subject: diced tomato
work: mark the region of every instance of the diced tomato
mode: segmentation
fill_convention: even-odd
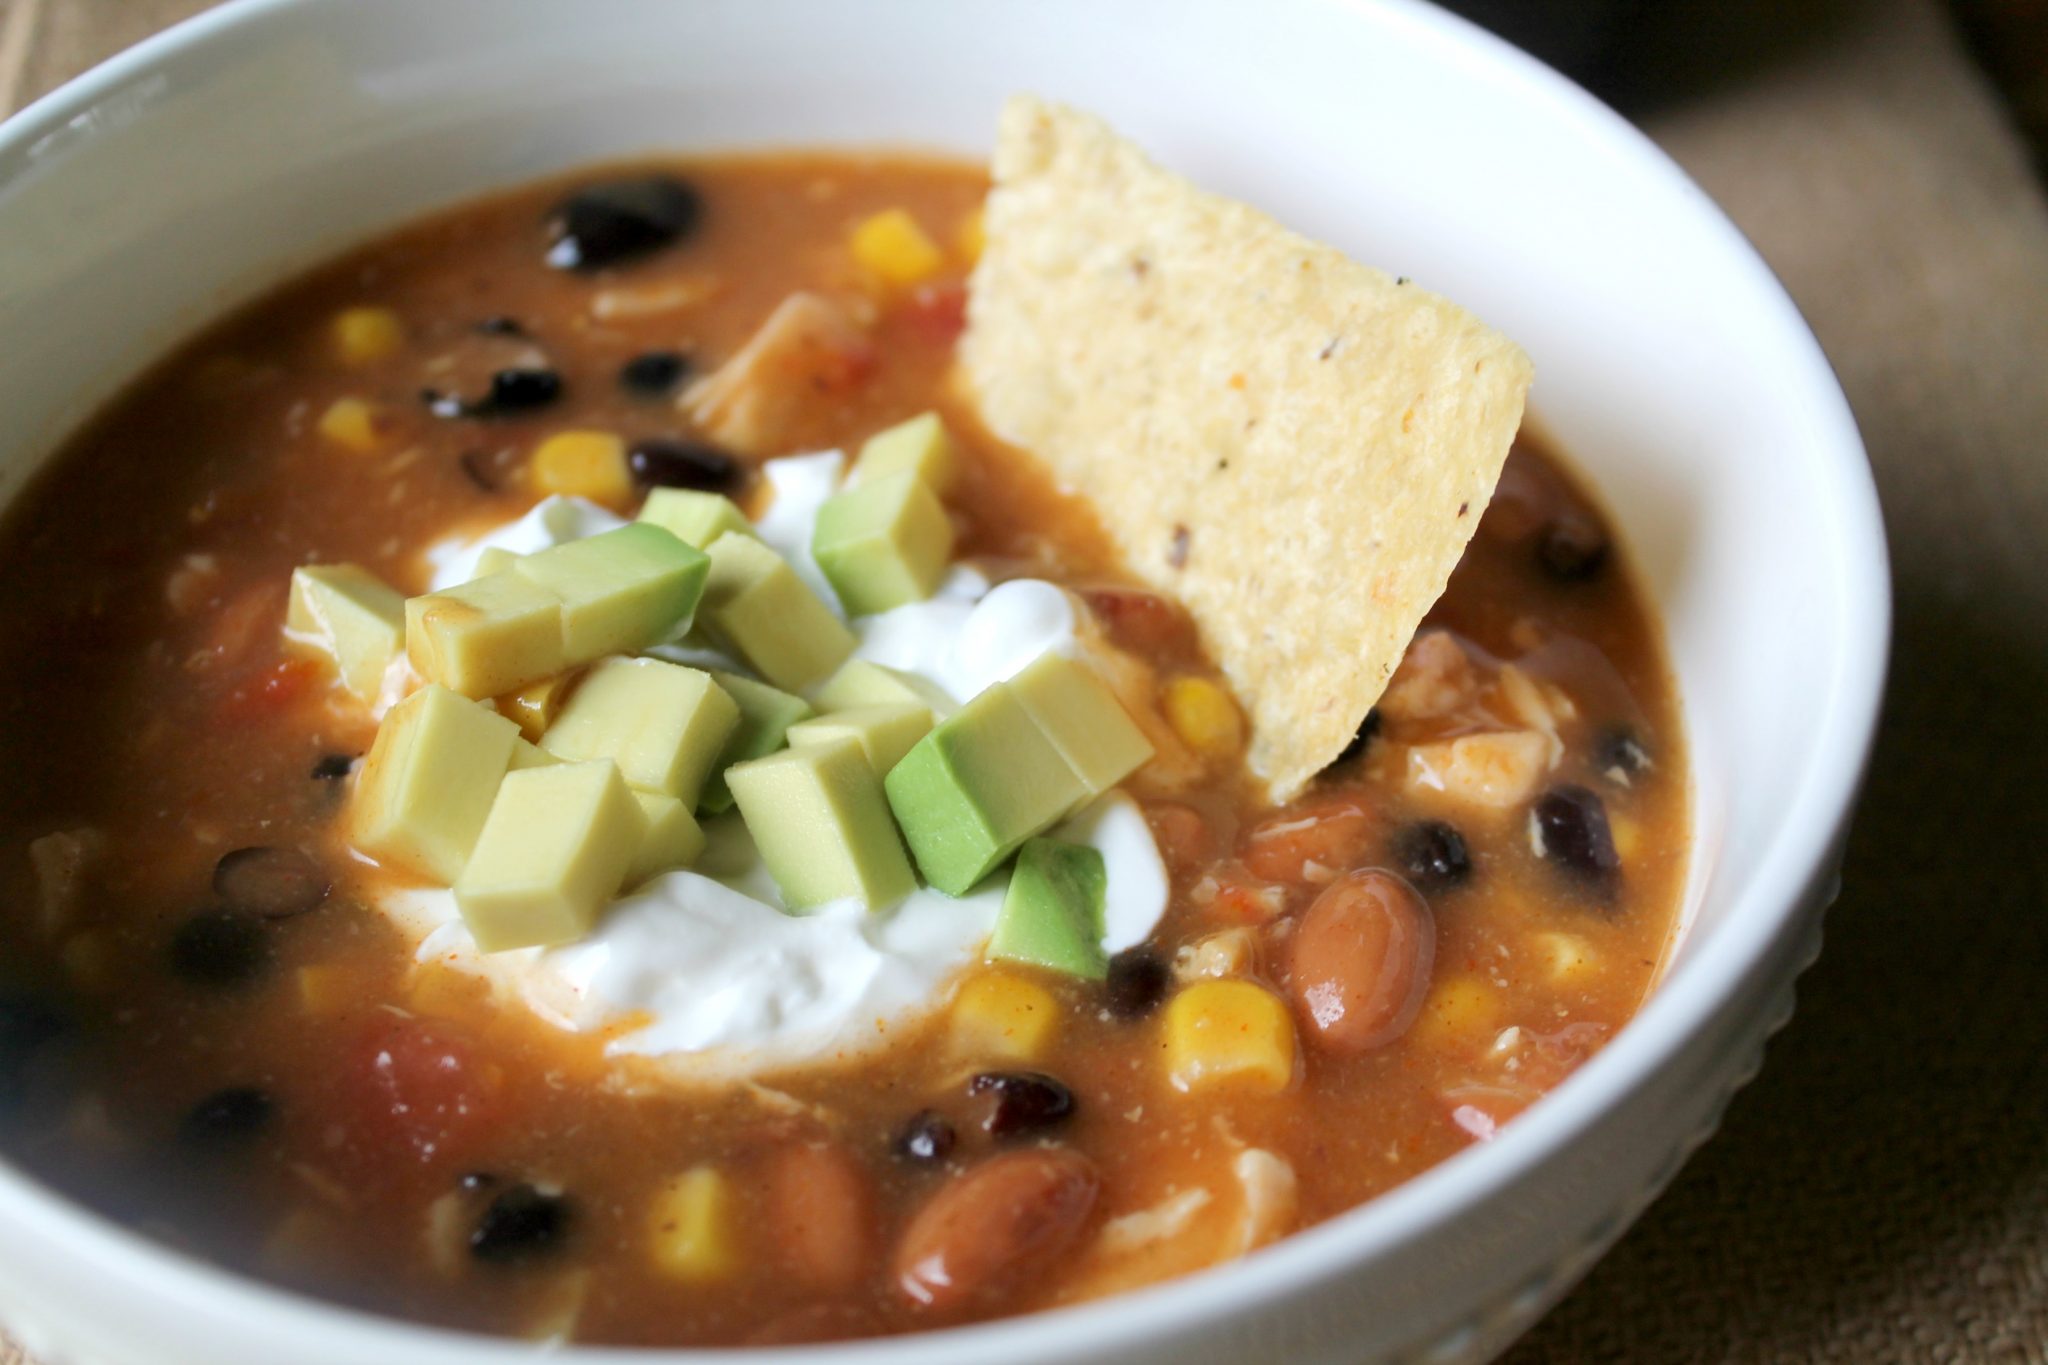
[[[1178,803],[1163,802],[1146,806],[1145,813],[1159,847],[1169,864],[1178,868],[1193,867],[1209,855],[1210,833],[1207,820],[1195,809]]]
[[[1305,884],[1325,883],[1358,866],[1373,836],[1378,821],[1367,807],[1358,800],[1346,797],[1332,797],[1293,808],[1262,821],[1250,831],[1240,853],[1244,863],[1254,874],[1271,881]]]
[[[1190,631],[1186,617],[1164,597],[1141,589],[1116,587],[1082,589],[1081,596],[1117,644],[1141,653],[1154,653],[1184,649],[1190,642]]]
[[[323,665],[311,659],[287,659],[259,672],[230,691],[221,703],[220,714],[223,719],[237,723],[257,722],[280,714],[312,691],[323,675]]]
[[[1288,908],[1288,895],[1285,887],[1257,881],[1226,871],[1216,877],[1213,897],[1208,901],[1208,910],[1216,917],[1235,924],[1263,924],[1276,918]]]
[[[501,1118],[506,1101],[498,1074],[480,1066],[472,1048],[450,1025],[387,1014],[365,1032],[353,1053],[353,1064],[332,1089],[336,1128],[365,1165],[376,1166],[386,1152],[408,1155],[422,1166],[439,1167],[462,1160]]]
[[[907,330],[919,339],[937,346],[951,346],[965,327],[966,288],[962,281],[947,281],[920,285],[910,293],[899,308],[899,314]]]

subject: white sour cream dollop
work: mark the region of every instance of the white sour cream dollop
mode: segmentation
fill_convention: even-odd
[[[951,978],[978,957],[1008,888],[1004,873],[957,900],[922,887],[897,906],[870,912],[848,901],[799,916],[786,913],[739,820],[729,815],[710,826],[717,848],[696,869],[664,873],[610,907],[591,936],[564,947],[481,954],[445,889],[393,892],[382,909],[416,944],[416,957],[483,976],[565,1030],[612,1030],[608,1053],[660,1057],[695,1074],[721,1078],[816,1065],[877,1050],[939,1003]],[[1050,650],[1073,656],[1081,650],[1076,603],[1056,584],[1023,578],[994,586],[973,566],[955,565],[932,599],[853,621],[857,657],[922,675],[961,703]],[[1076,814],[1052,836],[1099,849],[1107,872],[1104,947],[1113,953],[1144,940],[1165,910],[1170,884],[1150,828],[1135,800],[1114,790]],[[845,462],[839,451],[767,461],[762,470],[775,496],[756,528],[830,604],[837,605],[808,551],[817,509],[835,489]],[[468,580],[488,546],[525,554],[619,526],[619,518],[581,499],[549,498],[522,517],[473,540],[442,543],[428,550],[435,590]],[[663,655],[728,667],[715,657],[696,660],[664,647]]]

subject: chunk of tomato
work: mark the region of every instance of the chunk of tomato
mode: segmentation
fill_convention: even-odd
[[[506,1101],[500,1072],[481,1064],[472,1045],[447,1024],[388,1014],[370,1026],[357,1043],[350,1070],[341,1077],[331,1097],[339,1109],[334,1122],[346,1145],[366,1164],[403,1162],[438,1168],[465,1159],[502,1119]]]

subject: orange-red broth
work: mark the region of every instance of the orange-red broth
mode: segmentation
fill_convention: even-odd
[[[571,426],[641,437],[693,435],[673,400],[626,393],[619,368],[646,350],[681,349],[706,373],[796,287],[875,303],[872,345],[787,406],[786,450],[846,444],[936,403],[974,457],[954,504],[964,554],[1080,587],[1115,641],[1167,682],[1212,673],[1179,609],[1128,584],[1085,508],[980,434],[943,388],[983,174],[964,164],[832,155],[679,162],[707,209],[684,243],[597,275],[547,268],[545,222],[565,183],[521,189],[410,226],[280,289],[186,347],[135,386],[58,457],[7,519],[0,554],[13,608],[0,619],[0,835],[7,1154],[81,1200],[226,1265],[344,1302],[481,1330],[628,1343],[708,1343],[871,1334],[1026,1311],[1195,1266],[1368,1200],[1505,1123],[1611,1037],[1645,996],[1671,933],[1685,859],[1685,776],[1672,689],[1649,612],[1596,507],[1538,442],[1524,435],[1477,537],[1381,711],[1377,735],[1284,812],[1262,809],[1233,755],[1213,760],[1192,792],[1137,778],[1173,873],[1173,902],[1151,945],[1163,964],[1228,963],[1297,1006],[1298,1071],[1285,1092],[1178,1091],[1167,1082],[1159,1010],[1113,1015],[1100,988],[1039,976],[1055,1003],[1048,1044],[1026,1064],[1071,1088],[1077,1110],[1064,1125],[1002,1141],[984,1134],[969,1075],[1021,1066],[963,1045],[942,1012],[879,1058],[720,1089],[668,1087],[445,971],[415,969],[378,911],[379,873],[344,855],[339,829],[348,781],[313,775],[321,759],[364,752],[373,723],[279,639],[287,576],[297,563],[355,560],[418,592],[420,549],[441,536],[515,517],[539,495],[524,464],[539,439]],[[1435,941],[1426,999],[1400,1036],[1357,1053],[1328,1049],[1301,1006],[1292,939],[1331,877],[1377,865],[1419,881]],[[1528,695],[1501,663],[1512,660],[1551,712],[1564,756],[1542,785],[1580,784],[1604,804],[1621,870],[1590,880],[1531,850],[1529,803],[1474,809],[1406,783],[1413,745],[1503,726]],[[249,844],[310,851],[334,879],[318,910],[260,926],[248,981],[212,986],[171,968],[180,927],[212,904],[215,861]],[[967,1239],[958,1268],[1049,1221],[1061,1245],[998,1268],[983,1291],[920,1307],[899,1285],[907,1226],[1000,1151],[1006,1164],[982,1188],[1022,1204],[991,1227],[940,1211],[911,1236]],[[732,1194],[728,1268],[694,1281],[663,1271],[648,1210],[661,1184],[698,1165],[718,1169]],[[422,388],[470,388],[528,344],[565,380],[562,400],[527,416],[484,422],[433,417]],[[568,1218],[540,1255],[486,1264],[465,1246],[485,1206],[520,1181],[563,1193]],[[848,254],[853,224],[902,206],[945,251],[939,274],[912,288],[878,284]],[[1121,1261],[1099,1245],[1108,1222],[1199,1187],[1214,1193],[1175,1236]],[[362,304],[392,309],[405,333],[391,354],[362,365],[336,359],[333,316]],[[1472,870],[1455,886],[1416,874],[1404,831],[1426,817],[1456,826]],[[1299,1180],[1249,1234],[1235,1165],[1247,1147],[1276,1156]],[[194,1138],[194,1106],[235,1087],[260,1090],[265,1109],[238,1139]],[[372,404],[375,450],[337,449],[317,421],[339,397]],[[936,1162],[902,1155],[905,1123],[928,1109],[949,1120],[958,1141]],[[524,340],[478,334],[492,317],[516,318]]]

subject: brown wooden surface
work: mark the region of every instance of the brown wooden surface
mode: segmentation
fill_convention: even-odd
[[[1885,725],[1825,955],[1802,985],[1800,1012],[1713,1141],[1590,1279],[1515,1350],[1513,1362],[2048,1361],[2048,828],[2048,728],[2039,717],[2048,694],[2048,207],[2005,113],[1930,0],[1750,7],[1769,27],[1699,33],[1744,5],[1674,5],[1695,27],[1644,35],[1628,62],[1628,106],[1749,233],[1800,303],[1838,369],[1865,432],[1884,497],[1898,589],[1897,649]],[[0,110],[24,101],[208,0],[0,0]],[[0,1341],[0,1365],[20,1360]]]

